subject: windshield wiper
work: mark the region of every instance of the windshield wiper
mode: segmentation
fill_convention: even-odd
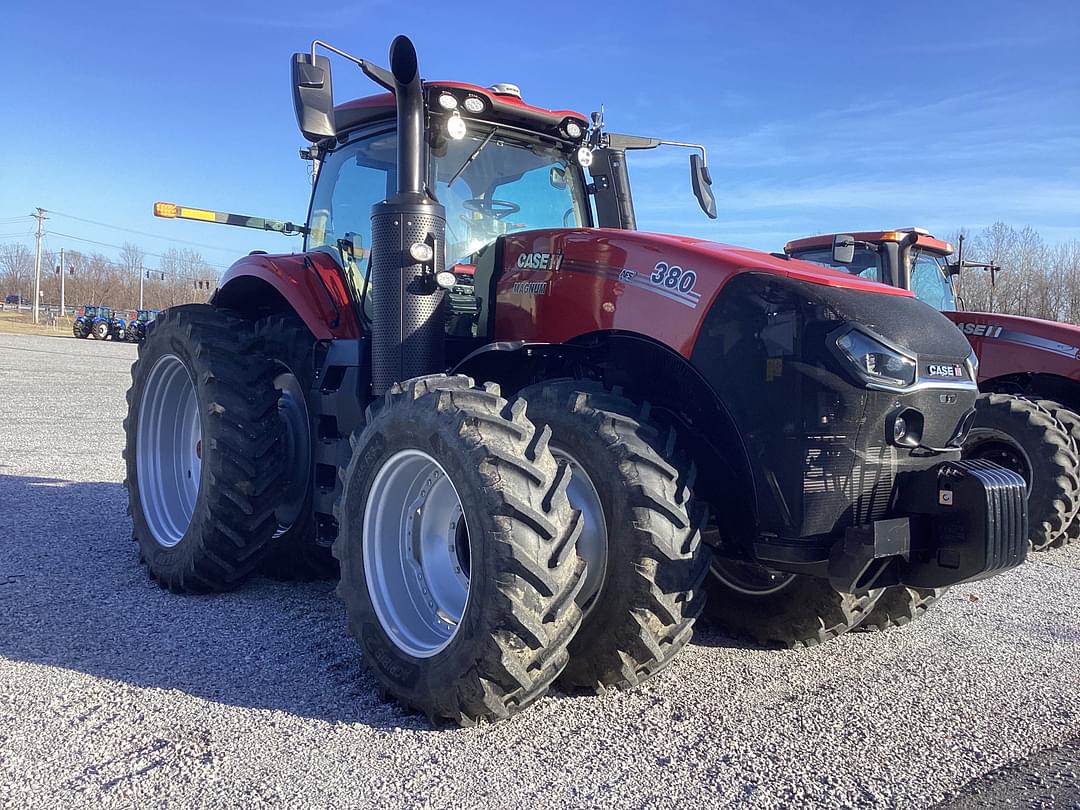
[[[451,186],[453,183],[486,146],[491,141],[496,131],[493,129],[463,163],[450,179],[447,183],[447,187]]]

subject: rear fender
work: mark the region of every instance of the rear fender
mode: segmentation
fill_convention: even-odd
[[[220,285],[210,300],[212,304],[229,308],[254,317],[258,317],[291,309],[305,324],[317,340],[360,338],[363,333],[341,269],[330,255],[320,250],[306,253],[277,255],[255,254],[241,258],[226,271]]]

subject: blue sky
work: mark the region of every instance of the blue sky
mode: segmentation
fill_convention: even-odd
[[[1035,227],[1050,243],[1080,238],[1080,3],[1068,0],[1023,4],[1008,2],[818,2],[559,4],[407,2],[284,3],[273,0],[169,3],[61,2],[6,4],[0,27],[0,65],[7,80],[0,146],[0,242],[30,233],[31,220],[11,221],[38,206],[57,212],[48,223],[48,246],[117,252],[58,234],[109,243],[136,242],[152,253],[193,241],[209,262],[222,267],[249,249],[289,250],[300,242],[238,228],[155,220],[150,213],[154,199],[302,221],[311,189],[291,106],[288,57],[317,37],[383,63],[393,35],[405,32],[416,41],[424,76],[484,84],[515,81],[532,104],[589,111],[604,103],[609,129],[706,143],[721,216],[715,223],[703,219],[689,191],[686,152],[657,150],[631,162],[640,226],[773,250],[806,233],[918,224],[942,233],[1003,221]],[[337,100],[371,93],[372,86],[348,63],[334,62]],[[149,237],[94,225],[69,215],[154,234]]]

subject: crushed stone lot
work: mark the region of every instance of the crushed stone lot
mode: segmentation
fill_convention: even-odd
[[[861,807],[976,807],[1008,800],[1019,806],[1080,806],[1076,738],[1080,737],[1080,545],[1040,555],[1016,572],[954,589],[922,621],[881,634],[852,634],[812,650],[752,650],[704,627],[668,671],[633,692],[581,698],[554,694],[505,724],[482,729],[435,731],[422,719],[378,700],[374,680],[361,670],[358,647],[345,635],[343,610],[331,583],[287,584],[259,578],[235,593],[201,597],[171,595],[155,586],[139,563],[126,512],[121,451],[132,345],[4,333],[0,348],[0,807],[193,807],[654,807],[823,805]]]

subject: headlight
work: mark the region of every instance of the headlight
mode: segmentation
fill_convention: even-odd
[[[836,340],[836,345],[852,364],[859,375],[868,382],[901,387],[910,385],[914,382],[916,374],[916,364],[915,360],[881,343],[858,329],[851,329]]]

